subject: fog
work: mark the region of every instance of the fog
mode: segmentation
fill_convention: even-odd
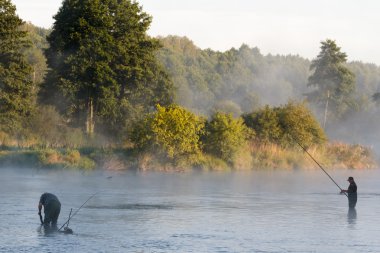
[[[307,86],[309,77],[312,73],[309,68],[311,61],[296,55],[263,55],[257,47],[251,48],[244,44],[238,49],[233,48],[224,52],[217,52],[210,50],[202,50],[185,37],[170,36],[166,38],[160,37],[167,49],[172,51],[172,55],[159,54],[161,61],[165,63],[168,70],[172,75],[174,83],[178,87],[177,102],[194,112],[210,116],[217,110],[228,112],[237,117],[244,113],[249,113],[265,105],[276,106],[284,105],[290,100],[302,102],[306,100],[305,94],[312,92],[316,88]],[[330,140],[365,145],[371,147],[379,158],[380,156],[379,132],[380,108],[371,98],[375,93],[380,91],[380,66],[358,62],[350,62],[346,65],[354,74],[356,78],[356,89],[354,94],[359,112],[353,113],[348,113],[343,120],[332,117],[330,111],[325,130]],[[324,119],[324,108],[309,104],[309,106],[322,126]]]
[[[379,162],[380,160],[380,126],[379,128],[380,120],[380,108],[369,113],[359,113],[353,114],[342,122],[338,123],[331,123],[327,122],[326,127],[326,131],[330,139],[331,140],[342,141],[353,144],[361,144],[370,147],[373,151]]]

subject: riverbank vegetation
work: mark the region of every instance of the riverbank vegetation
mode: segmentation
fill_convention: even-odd
[[[8,0],[2,0],[0,4],[0,23],[5,25],[0,28],[0,166],[16,166],[48,168],[167,170],[181,171],[190,169],[211,170],[305,169],[316,167],[301,150],[300,145],[308,149],[317,159],[330,168],[364,169],[377,167],[371,148],[358,144],[348,144],[343,141],[357,140],[361,134],[377,133],[371,127],[376,121],[379,112],[380,68],[374,65],[357,62],[347,63],[346,56],[333,40],[322,41],[320,54],[312,61],[296,56],[263,56],[257,48],[250,48],[246,45],[223,52],[199,49],[189,39],[173,36],[153,38],[146,34],[153,18],[145,13],[137,2],[108,0],[89,3],[85,1],[64,1],[55,18],[55,24],[49,31],[23,22],[16,14],[15,6]],[[365,124],[361,132],[347,130],[358,119]]]

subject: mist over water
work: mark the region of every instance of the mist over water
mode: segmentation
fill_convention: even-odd
[[[380,109],[378,109],[366,114],[362,114],[358,113],[352,115],[345,120],[339,123],[332,123],[328,125],[326,131],[330,139],[330,140],[344,142],[352,144],[359,144],[364,145],[370,148],[373,152],[379,162],[380,162],[380,136],[379,117]]]
[[[0,181],[0,219],[1,223],[0,252],[266,252],[379,252],[380,218],[377,214],[380,207],[380,199],[379,170],[353,171],[328,171],[343,189],[348,187],[347,176],[353,176],[358,184],[358,203],[355,210],[349,210],[346,196],[338,194],[339,190],[321,171],[290,171],[211,173],[190,172],[186,173],[157,173],[111,172],[101,171],[89,172],[25,169],[2,169]],[[49,233],[40,227],[37,206],[39,198],[43,192],[51,192],[57,195],[63,205],[57,225],[63,224],[67,219],[72,207],[74,213],[92,194],[97,193],[72,219],[69,226],[74,232],[73,236],[59,233]]]

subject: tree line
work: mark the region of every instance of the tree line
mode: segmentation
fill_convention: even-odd
[[[380,104],[379,93],[380,68],[375,65],[357,62],[347,63],[347,57],[333,40],[321,41],[321,52],[313,62],[298,56],[262,55],[258,49],[243,44],[239,49],[232,49],[225,52],[199,49],[187,38],[173,36],[153,38],[146,34],[153,18],[136,2],[127,0],[86,1],[63,1],[52,28],[48,30],[24,23],[16,14],[16,8],[10,0],[0,0],[0,140],[1,144],[14,142],[45,146],[76,146],[132,143],[139,150],[158,148],[166,158],[177,160],[184,156],[188,159],[200,152],[206,152],[227,160],[248,140],[276,143],[285,147],[294,145],[294,137],[308,145],[324,143],[327,137],[319,125],[326,118],[332,121],[342,121],[354,112],[368,113],[376,111],[376,104]]]

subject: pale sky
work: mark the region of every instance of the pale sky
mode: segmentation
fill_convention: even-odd
[[[258,47],[263,54],[297,54],[303,57],[311,59],[315,58],[320,50],[320,41],[328,38],[335,40],[342,51],[347,53],[349,61],[356,60],[380,65],[380,1],[374,0],[235,0],[137,0],[143,6],[143,10],[153,16],[153,22],[148,33],[153,36],[162,35],[173,35],[186,36],[202,49],[209,48],[215,50],[224,51],[233,47],[238,48],[244,43],[252,47]],[[30,21],[36,25],[48,28],[53,24],[53,16],[61,5],[62,0],[11,0],[16,5],[19,16],[26,21]]]

